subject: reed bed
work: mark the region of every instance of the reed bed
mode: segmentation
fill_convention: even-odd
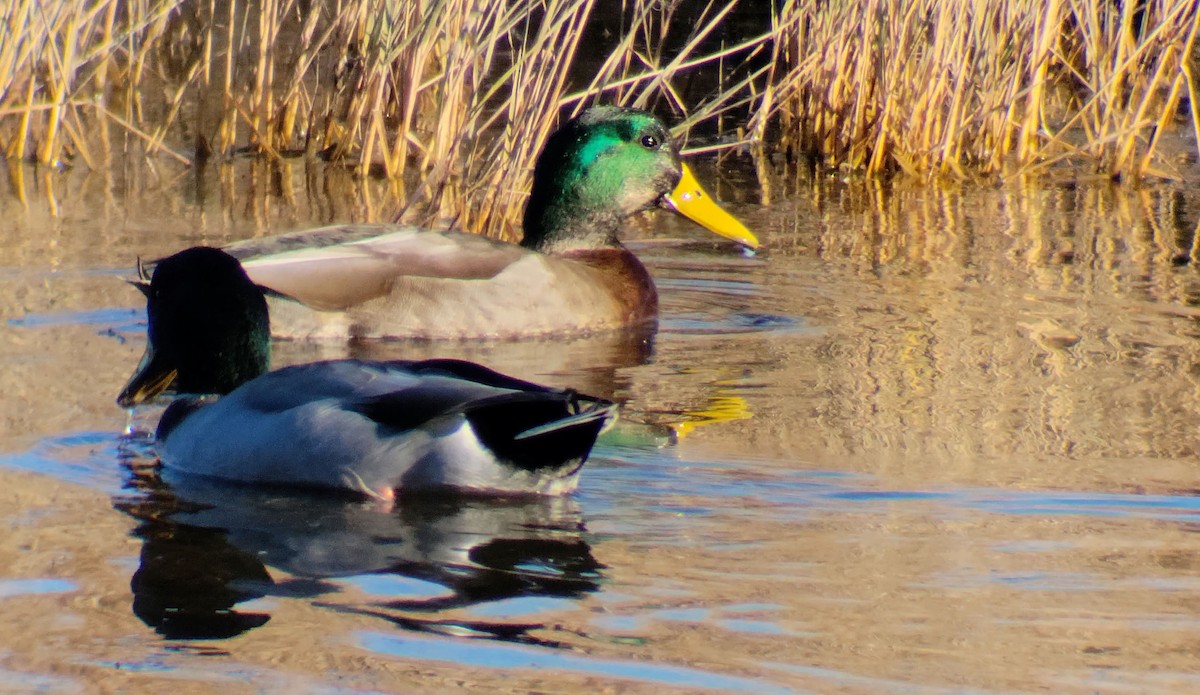
[[[809,157],[870,174],[900,170],[918,175],[998,172],[1015,165],[1026,170],[1065,160],[1113,177],[1172,176],[1169,163],[1159,156],[1158,143],[1186,103],[1196,133],[1200,133],[1195,45],[1200,16],[1196,0],[1149,0],[1117,3],[1104,0],[991,0],[987,2],[922,0],[906,3],[884,0],[835,4],[820,0],[785,0],[774,27],[776,33],[770,89],[753,121],[759,134],[778,122],[778,145]]]
[[[119,154],[163,154],[189,164],[246,153],[272,157],[303,156],[341,163],[362,175],[379,174],[395,181],[404,219],[425,225],[450,218],[460,228],[511,237],[524,203],[534,157],[565,108],[577,111],[592,101],[664,106],[680,116],[691,113],[673,84],[679,74],[733,54],[727,48],[708,58],[698,52],[732,6],[709,9],[697,27],[677,33],[669,20],[677,5],[631,0],[619,5],[622,29],[591,88],[580,89],[568,79],[597,0],[136,0],[16,0],[0,13],[5,30],[0,49],[0,145],[10,161],[33,160],[46,165],[100,167]],[[659,42],[678,33],[683,46],[664,53]],[[716,108],[696,112],[688,124],[722,115]],[[704,102],[730,101],[717,93]]]
[[[949,0],[840,2],[788,0],[769,8],[725,0],[10,0],[0,11],[0,145],[8,161],[104,168],[127,156],[162,155],[192,165],[243,154],[330,162],[393,181],[405,221],[446,224],[501,236],[514,236],[536,153],[560,118],[598,101],[651,108],[708,139],[690,144],[693,152],[753,145],[761,160],[780,150],[829,166],[868,173],[967,176],[1070,162],[1113,177],[1172,176],[1160,139],[1172,128],[1200,129],[1196,64],[1200,0],[1150,0],[1116,3],[1105,0]]]

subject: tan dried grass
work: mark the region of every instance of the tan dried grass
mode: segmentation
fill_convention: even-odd
[[[987,2],[920,0],[911,3],[877,0],[861,3],[830,3],[819,0],[786,0],[778,18],[771,88],[751,126],[757,132],[766,134],[769,123],[778,121],[783,145],[831,164],[874,174],[900,170],[919,175],[991,173],[1013,164],[1035,168],[1067,158],[1111,176],[1170,175],[1169,166],[1157,153],[1158,138],[1173,124],[1185,95],[1196,119],[1195,44],[1200,17],[1196,0],[1148,0],[1142,3],[1112,3],[1101,0],[991,0]]]
[[[596,0],[340,0],[305,4],[294,0],[47,0],[15,0],[1,19],[12,30],[0,44],[0,140],[8,158],[64,165],[80,161],[90,167],[103,166],[115,145],[127,154],[134,144],[145,154],[165,153],[186,162],[247,152],[275,158],[298,154],[346,163],[361,175],[382,174],[398,182],[404,220],[431,225],[450,217],[459,228],[511,236],[523,206],[534,157],[566,106],[598,100],[645,105],[662,94],[679,115],[689,111],[673,84],[678,75],[729,54],[698,55],[700,45],[721,23],[733,5],[711,6],[678,52],[662,48],[678,4],[628,0],[624,7],[629,28],[589,88],[568,96],[569,72]],[[692,119],[720,116],[723,94],[715,94]],[[106,126],[114,126],[127,141],[114,145]]]
[[[1161,136],[1173,127],[1200,129],[1195,73],[1200,0],[1156,0],[1118,4],[1100,0],[951,0],[839,2],[785,0],[752,36],[718,39],[735,9],[734,0],[621,0],[621,32],[582,90],[573,86],[575,58],[597,0],[17,0],[0,9],[0,145],[8,159],[105,167],[121,157],[164,154],[188,163],[246,153],[275,158],[302,156],[343,163],[362,176],[377,174],[393,179],[405,220],[514,237],[536,153],[561,116],[601,100],[673,113],[680,132],[706,122],[719,138],[692,151],[755,145],[761,155],[779,147],[853,171],[965,177],[1014,167],[1026,170],[1069,160],[1113,177],[1172,176],[1170,162],[1160,152]],[[703,97],[686,92],[686,80],[705,72],[719,76]],[[1192,108],[1190,125],[1176,118],[1185,105]]]

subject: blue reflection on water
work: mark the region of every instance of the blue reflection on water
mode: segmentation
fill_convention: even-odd
[[[840,690],[847,686],[862,686],[862,692],[910,693],[928,695],[944,693],[958,695],[982,695],[996,691],[959,687],[945,688],[922,684],[917,684],[891,679],[862,676],[845,671],[813,666],[803,666],[789,663],[761,662],[762,666],[784,672],[800,674],[810,677],[831,681]]]
[[[726,618],[717,621],[717,624],[726,629],[737,632],[770,635],[792,636],[796,634],[792,631],[788,630],[773,622],[762,620],[734,619]],[[809,636],[816,636],[817,633],[805,633]]]
[[[695,312],[691,313],[675,313],[660,322],[660,332],[671,334],[698,335],[716,335],[765,332],[795,334],[799,333],[820,334],[821,331],[809,327],[801,320],[788,316],[749,312],[735,312],[719,316],[708,313]]]
[[[706,277],[681,278],[677,277],[660,277],[656,279],[656,285],[661,293],[677,300],[685,293],[697,293],[707,301],[712,301],[713,295],[738,296],[758,296],[763,294],[763,290],[760,285],[744,280],[723,278],[718,275],[712,274]]]
[[[679,687],[703,689],[717,689],[761,693],[785,693],[793,691],[766,680],[738,677],[681,666],[656,664],[626,660],[594,658],[553,650],[479,640],[456,640],[408,634],[365,632],[359,634],[359,644],[370,651],[406,659],[443,661],[468,666],[502,669],[548,669],[658,683]]]
[[[416,599],[417,598],[430,598],[449,595],[445,587],[432,581],[396,574],[364,574],[339,579],[339,583],[352,586],[363,593],[379,597]]]
[[[0,599],[17,596],[37,594],[66,593],[79,589],[75,583],[65,579],[49,578],[29,578],[27,579],[0,579]]]
[[[14,671],[0,670],[0,688],[5,692],[23,692],[27,693],[44,692],[56,693],[87,692],[82,682],[65,676],[34,674]]]
[[[957,501],[963,506],[980,511],[1020,515],[1048,515],[1052,516],[1133,517],[1185,522],[1200,522],[1200,498],[1182,495],[1140,495],[1094,492],[1059,492],[984,490],[964,490]]]
[[[844,492],[834,492],[827,495],[828,499],[843,499],[862,502],[881,501],[926,500],[935,499],[954,499],[955,493],[930,492],[907,490],[882,490],[878,491],[870,490],[853,490]]]
[[[465,613],[473,617],[507,618],[513,619],[570,610],[575,606],[575,600],[570,598],[535,596],[526,596],[517,598],[505,599],[479,604],[469,608]]]
[[[84,431],[44,438],[27,451],[14,454],[0,454],[0,467],[46,474],[57,478],[111,493],[120,489],[122,482],[122,474],[116,463],[119,457],[120,439],[116,433],[101,431]]]
[[[107,326],[112,331],[124,333],[144,333],[146,317],[144,309],[113,307],[88,310],[39,313],[28,314],[19,318],[9,319],[7,323],[12,327],[33,328],[64,325]]]
[[[723,516],[754,515],[787,520],[806,519],[818,513],[886,513],[897,503],[914,503],[933,514],[937,508],[1012,515],[1085,516],[1108,518],[1136,518],[1183,522],[1200,522],[1200,496],[1180,495],[1025,490],[997,488],[881,489],[873,477],[865,474],[781,467],[779,462],[748,459],[693,461],[676,458],[674,449],[640,450],[627,447],[603,447],[598,450],[580,491],[589,511],[605,514],[620,511],[634,496],[641,510],[682,517],[718,512]],[[609,490],[624,490],[619,498],[608,494]]]

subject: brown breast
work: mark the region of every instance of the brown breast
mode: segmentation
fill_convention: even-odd
[[[606,286],[621,305],[625,315],[623,322],[629,325],[656,318],[658,310],[657,292],[652,277],[636,256],[626,249],[572,250],[559,256],[587,265],[600,272]]]

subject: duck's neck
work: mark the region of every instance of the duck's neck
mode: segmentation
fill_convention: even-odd
[[[252,306],[246,307],[236,302],[225,304],[215,300],[202,315],[197,315],[193,306],[162,318],[151,324],[151,339],[156,345],[156,351],[163,350],[169,364],[176,365],[175,387],[179,392],[205,394],[225,394],[268,371],[270,367],[270,331],[264,297],[259,293],[248,298]],[[171,341],[155,340],[159,323],[164,321],[175,325],[165,327]]]
[[[248,336],[235,342],[216,347],[215,351],[196,354],[194,358],[181,359],[176,381],[177,391],[188,393],[200,393],[227,394],[242,384],[268,372],[270,364],[269,336],[264,340]]]
[[[160,374],[169,382],[173,372],[176,391],[202,394],[224,394],[268,371],[270,355],[270,327],[268,309],[263,290],[252,282],[236,259],[218,249],[200,246],[184,250],[159,262],[155,268],[147,295],[149,357],[156,365],[155,373]]]
[[[541,201],[531,198],[524,217],[522,246],[543,253],[559,255],[575,251],[591,251],[605,249],[622,249],[618,234],[625,220],[625,214],[611,210],[590,208],[577,201]]]

